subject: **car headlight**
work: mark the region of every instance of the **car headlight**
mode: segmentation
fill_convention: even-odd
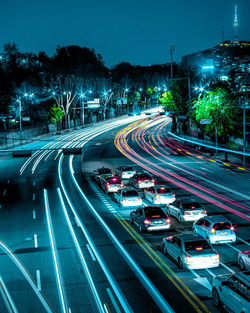
[[[187,264],[191,264],[192,262],[192,257],[190,256],[186,256],[186,260]]]

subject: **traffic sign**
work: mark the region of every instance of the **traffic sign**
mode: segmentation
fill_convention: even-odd
[[[211,119],[201,119],[200,122],[200,124],[211,124],[212,123]]]

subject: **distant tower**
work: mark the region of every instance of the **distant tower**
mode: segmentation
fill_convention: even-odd
[[[235,42],[238,42],[238,14],[237,10],[238,10],[237,0],[235,0],[235,5],[234,20],[234,28],[235,32],[234,37]]]
[[[224,40],[224,23],[222,26],[222,43]]]

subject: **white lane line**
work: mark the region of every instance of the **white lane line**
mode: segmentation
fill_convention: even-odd
[[[38,248],[38,243],[37,234],[34,234],[34,244],[35,248]]]
[[[174,313],[174,311],[170,305],[157,288],[151,281],[142,269],[133,258],[108,226],[97,211],[90,202],[80,187],[73,173],[72,168],[72,162],[73,158],[72,157],[69,159],[70,173],[71,177],[75,186],[83,200],[89,208],[93,215],[94,215],[98,222],[114,244],[126,262],[129,266],[134,272],[149,294],[153,299],[158,306],[162,311],[164,313]]]
[[[109,309],[108,309],[106,304],[102,305],[104,306],[105,313],[110,313]]]
[[[227,245],[238,252],[242,252],[241,251],[230,244],[228,243],[226,243]]]
[[[34,192],[33,194],[33,198],[32,198],[34,202],[36,194]]]
[[[237,236],[237,240],[238,239],[248,245],[250,245],[250,243],[244,240]]]
[[[215,172],[207,169],[208,168],[201,167],[200,168],[211,173],[213,173]]]
[[[108,294],[115,309],[117,313],[121,313],[121,311],[111,291],[110,288],[106,288],[106,290]]]
[[[66,208],[63,199],[60,188],[57,188],[58,195],[63,209],[64,215],[70,231],[73,240],[84,271],[88,280],[90,287],[91,290],[95,299],[97,308],[99,312],[104,313],[101,301],[90,272],[88,266],[84,257],[75,233],[72,225]],[[59,175],[62,188],[64,188],[64,187],[61,180],[61,175],[60,177]],[[59,164],[60,165],[61,163],[62,157],[60,157]],[[59,172],[60,170],[60,166],[58,166]],[[67,195],[66,192],[63,194]],[[71,205],[69,201],[68,203]],[[80,225],[80,221],[79,219],[79,223]],[[67,199],[68,201],[68,196]]]
[[[41,290],[41,283],[40,270],[36,270],[37,283],[37,287],[40,292]]]
[[[36,219],[36,212],[37,211],[33,210],[33,219]]]
[[[38,290],[37,286],[34,281],[35,281],[34,278],[31,277],[22,264],[19,260],[13,253],[5,243],[3,243],[0,239],[0,245],[1,249],[5,252],[20,270],[30,285],[34,292],[37,296],[41,302],[44,307],[45,311],[49,313],[53,313],[48,303],[43,296]]]
[[[226,265],[224,263],[220,262],[220,264],[230,272],[232,273],[236,273]]]
[[[6,192],[6,188],[3,193],[3,196],[5,196],[7,191]]]
[[[10,294],[1,276],[0,277],[0,291],[2,295],[4,301],[8,311],[12,313],[18,313],[18,311]]]
[[[33,183],[33,186],[36,186],[36,181],[34,179]]]
[[[208,269],[204,269],[213,277],[217,276],[210,270]]]
[[[10,182],[10,179],[8,179],[7,184],[11,183]]]
[[[96,261],[95,255],[94,255],[93,251],[92,251],[90,246],[88,245],[90,244],[86,244],[86,246],[90,254],[93,261]]]
[[[59,258],[57,252],[56,244],[55,239],[52,222],[50,211],[49,207],[48,194],[46,189],[44,189],[44,199],[46,214],[50,242],[52,253],[54,266],[55,270],[56,278],[58,289],[59,299],[62,313],[67,313],[67,304],[65,291],[63,287],[61,270],[60,269],[59,262]]]

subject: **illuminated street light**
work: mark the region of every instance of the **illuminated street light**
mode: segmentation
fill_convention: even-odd
[[[92,94],[92,90],[89,90],[89,94]]]
[[[125,92],[128,92],[130,90],[127,88],[126,87]]]
[[[201,88],[200,86],[199,91],[203,92],[205,90],[202,86]]]

